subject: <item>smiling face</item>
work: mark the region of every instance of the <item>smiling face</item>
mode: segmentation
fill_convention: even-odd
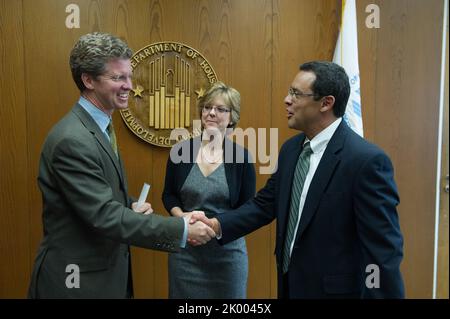
[[[115,109],[124,109],[128,107],[128,99],[129,93],[132,88],[131,78],[132,72],[131,64],[129,59],[115,59],[105,63],[105,70],[103,74],[96,77],[87,74],[83,74],[82,77],[83,82],[87,89],[82,94],[97,107],[110,116]]]
[[[214,128],[224,132],[230,123],[231,119],[230,107],[226,105],[224,99],[218,94],[211,102],[204,106],[201,117],[202,121],[202,126],[206,129],[210,129]],[[228,110],[225,113],[224,110]]]
[[[309,127],[313,127],[321,121],[321,113],[322,99],[314,100],[314,96],[310,95],[314,93],[311,88],[317,76],[312,72],[300,71],[293,80],[290,91],[294,94],[288,94],[284,100],[286,107],[289,128],[291,128],[307,132]]]

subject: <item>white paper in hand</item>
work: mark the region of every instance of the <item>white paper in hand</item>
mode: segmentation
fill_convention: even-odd
[[[149,185],[151,184],[144,183],[143,187],[141,191],[137,205],[137,207],[139,207],[145,203],[146,201],[147,196],[151,186]]]

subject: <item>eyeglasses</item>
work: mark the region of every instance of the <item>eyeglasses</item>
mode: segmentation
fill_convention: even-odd
[[[125,75],[113,75],[105,74],[101,76],[108,78],[114,82],[127,82],[127,80],[132,80],[132,76],[130,74],[129,76]]]
[[[291,87],[288,91],[288,95],[292,97],[293,98],[298,99],[303,96],[316,96],[316,94],[312,93],[303,93]]]
[[[205,105],[202,109],[202,113],[207,114],[208,114],[214,109],[216,113],[223,114],[230,112],[231,112],[231,110],[223,106],[218,106]]]

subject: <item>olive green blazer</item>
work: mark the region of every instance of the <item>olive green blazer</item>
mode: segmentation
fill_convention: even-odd
[[[131,199],[127,193],[127,183],[122,161],[115,154],[107,138],[92,118],[80,105],[76,104],[71,111],[52,128],[44,144],[40,159],[38,183],[43,199],[43,224],[44,236],[37,253],[29,289],[29,298],[122,298],[132,296],[132,291],[129,250],[130,245],[171,252],[179,251],[184,228],[184,220],[178,217],[163,217],[157,214],[146,215],[135,213],[130,209]]]

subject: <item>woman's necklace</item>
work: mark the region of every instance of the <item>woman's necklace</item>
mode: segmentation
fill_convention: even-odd
[[[214,148],[210,146],[209,147],[210,143],[201,146],[200,151],[202,162],[205,162],[211,164],[215,164],[219,163],[222,159],[222,153],[223,153],[222,149]]]

